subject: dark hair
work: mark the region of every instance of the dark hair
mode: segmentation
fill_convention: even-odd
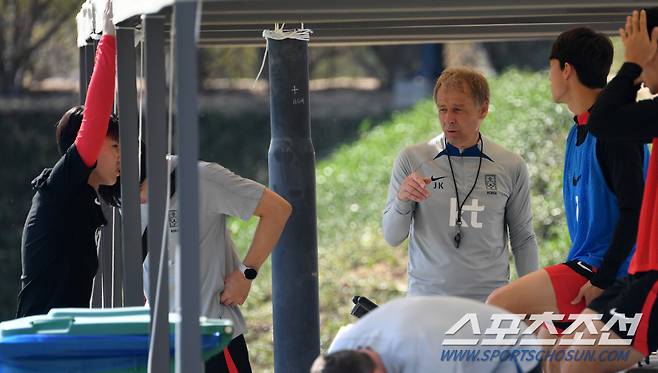
[[[575,70],[580,82],[588,88],[603,88],[606,84],[613,57],[613,46],[611,40],[603,34],[594,31],[588,28],[580,27],[561,33],[553,44],[551,53],[549,59],[557,59],[560,64],[560,69],[564,69],[565,63],[572,65]]]
[[[76,138],[82,123],[84,108],[82,105],[73,107],[63,114],[56,126],[56,140],[60,154],[63,155],[73,144]],[[98,192],[101,198],[108,204],[115,207],[120,207],[120,178],[117,178],[116,184],[110,185],[100,185]],[[106,136],[119,142],[119,126],[118,117],[114,114],[110,115],[109,122]]]
[[[317,358],[311,369],[311,373],[372,373],[376,368],[375,363],[369,355],[355,350],[342,350]]]
[[[84,108],[85,107],[81,105],[70,108],[61,118],[57,124],[56,129],[56,140],[60,154],[64,154],[74,142],[76,138],[82,123]],[[110,115],[109,122],[106,136],[118,141],[119,141],[119,126],[118,117],[114,114]]]

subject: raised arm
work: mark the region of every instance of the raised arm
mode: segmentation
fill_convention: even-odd
[[[108,1],[105,12],[105,24],[103,34],[97,48],[94,68],[86,97],[82,123],[75,141],[76,147],[85,165],[91,167],[95,164],[106,134],[113,105],[115,88],[116,56],[116,48],[115,31],[112,22],[111,2]]]
[[[658,137],[658,100],[647,100],[636,103],[635,99],[641,73],[650,65],[658,63],[656,54],[658,47],[658,28],[653,29],[650,36],[647,28],[646,11],[639,12],[636,11],[628,18],[624,29],[620,29],[620,33],[624,47],[625,62],[615,78],[605,88],[592,109],[588,122],[591,131],[595,136],[611,140],[632,140],[646,142],[650,142],[652,137]]]
[[[591,110],[591,114],[588,120],[588,127],[594,136],[607,140],[650,142],[653,137],[658,137],[658,100],[635,101],[639,86],[634,83],[643,70],[637,64],[626,62],[615,77],[602,92]]]

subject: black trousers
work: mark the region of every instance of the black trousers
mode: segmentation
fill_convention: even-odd
[[[205,373],[252,373],[252,371],[249,360],[247,345],[243,335],[240,335],[232,340],[226,349],[211,358],[205,362]],[[233,366],[238,369],[237,371],[228,369]]]

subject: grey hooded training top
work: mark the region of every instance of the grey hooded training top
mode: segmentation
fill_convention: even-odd
[[[509,268],[508,234],[518,274],[522,276],[538,269],[537,245],[532,225],[532,217],[527,168],[522,158],[482,136],[482,142],[462,151],[445,142],[443,134],[427,142],[407,147],[399,155],[393,168],[383,220],[384,239],[392,246],[398,246],[409,236],[408,295],[453,295],[484,301],[493,290],[508,283],[510,275]],[[399,187],[406,177],[414,171],[432,180],[426,187],[432,193],[424,202],[402,201],[397,198]],[[459,194],[459,201],[463,203],[461,238],[459,248],[455,247],[454,238],[456,233],[457,203],[448,156],[449,154]],[[474,183],[481,154],[482,158],[481,169],[474,189],[468,200],[464,200]],[[484,149],[480,153],[480,143]]]

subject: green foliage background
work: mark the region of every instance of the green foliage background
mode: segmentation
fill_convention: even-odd
[[[318,157],[316,172],[317,186],[321,323],[321,347],[327,347],[340,326],[350,322],[351,297],[356,294],[366,295],[380,303],[404,294],[406,287],[406,243],[396,248],[389,247],[383,240],[380,225],[392,164],[398,152],[405,146],[427,140],[437,134],[440,128],[434,105],[426,100],[408,111],[394,113],[384,120],[377,118],[362,121],[313,118],[313,137]],[[569,245],[562,206],[561,181],[564,142],[571,120],[566,108],[552,103],[547,73],[529,73],[512,70],[490,80],[492,91],[491,111],[482,128],[484,133],[495,141],[521,154],[526,160],[530,171],[535,229],[541,249],[541,265],[548,265],[562,260]],[[32,194],[28,182],[44,167],[50,166],[57,155],[54,143],[54,125],[61,112],[31,112],[0,115],[0,158],[6,161],[0,171],[3,186],[0,195],[0,281],[0,321],[13,317],[20,273],[20,236]],[[204,113],[201,118],[201,157],[207,160],[217,161],[243,175],[266,183],[266,150],[269,144],[269,120],[265,107],[262,112],[254,111],[239,117],[228,117],[215,113]],[[271,268],[268,260],[244,308],[250,331],[247,337],[255,372],[270,372],[273,366],[271,290]],[[236,219],[229,222],[239,248],[246,249],[255,227],[255,218],[246,223]]]
[[[383,241],[380,222],[392,166],[397,153],[408,145],[428,140],[440,132],[436,110],[431,101],[425,101],[408,111],[396,113],[388,120],[372,128],[372,122],[363,121],[361,136],[356,142],[343,145],[328,157],[319,161],[316,168],[319,254],[321,341],[323,349],[327,348],[338,329],[353,320],[349,314],[352,295],[365,295],[380,303],[404,294],[406,287],[406,242],[400,247],[392,248]],[[552,103],[547,73],[528,73],[512,70],[490,80],[492,99],[490,113],[482,128],[483,132],[493,140],[523,156],[529,167],[535,229],[541,250],[540,255],[542,266],[556,263],[564,259],[570,243],[564,219],[561,184],[564,144],[571,119],[565,107]],[[269,260],[243,309],[251,329],[247,337],[256,371],[267,372],[272,370],[271,288]],[[239,247],[246,248],[255,227],[255,218],[246,223],[234,219],[230,225]]]

